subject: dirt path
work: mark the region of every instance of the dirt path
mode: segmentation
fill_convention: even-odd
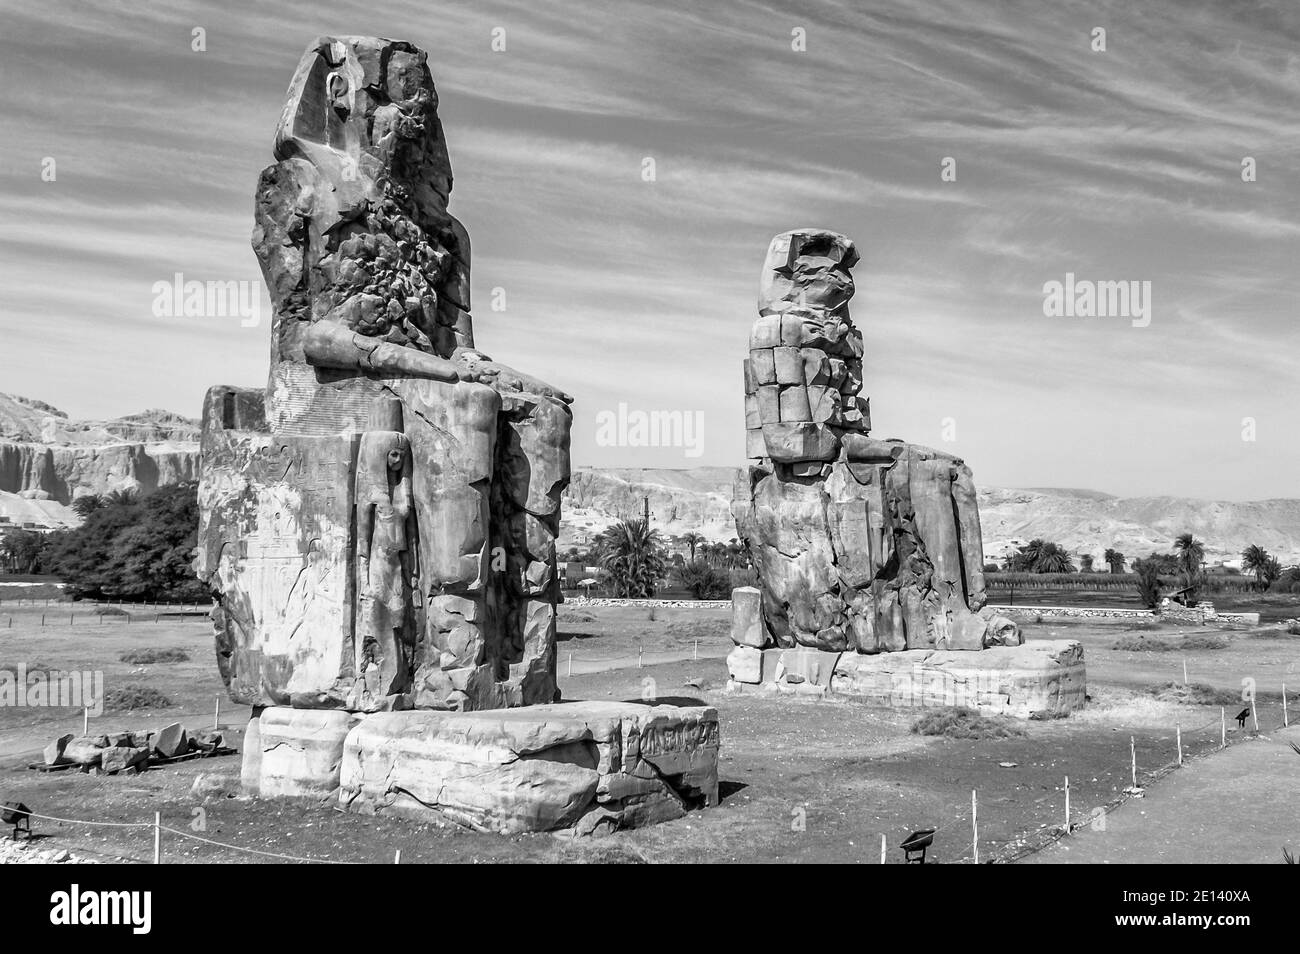
[[[1300,726],[1292,726],[1228,748],[1167,775],[1141,797],[1129,800],[1097,822],[1024,860],[1028,863],[1161,863],[1165,864],[1244,863],[1281,863],[1283,846],[1300,856],[1300,805],[1295,798],[1300,782],[1300,756],[1290,746],[1291,741],[1300,744]]]

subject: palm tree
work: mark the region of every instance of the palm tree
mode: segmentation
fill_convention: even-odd
[[[1020,548],[1020,556],[1018,569],[1038,573],[1037,566],[1047,542],[1040,538],[1036,538]]]
[[[1013,557],[1013,569],[1037,573],[1074,573],[1075,568],[1068,552],[1057,543],[1036,538],[1019,548],[1019,553]]]
[[[1190,602],[1195,596],[1195,588],[1203,575],[1202,566],[1204,555],[1204,545],[1195,539],[1192,533],[1183,533],[1176,538],[1174,546],[1179,571],[1183,578],[1184,586],[1190,590],[1185,597]]]
[[[1126,557],[1122,552],[1112,548],[1107,548],[1104,553],[1103,560],[1109,567],[1112,574],[1123,574]]]
[[[113,490],[104,500],[104,505],[117,506],[123,506],[133,504],[138,500],[138,495],[135,490],[127,489]]]
[[[681,543],[689,548],[691,564],[695,562],[696,552],[697,547],[707,542],[705,537],[701,534],[695,531],[689,531],[681,535],[679,539]]]
[[[1144,560],[1140,558],[1134,561],[1133,567],[1137,577],[1136,583],[1142,603],[1149,609],[1156,609],[1161,601],[1159,569],[1155,560]]]
[[[1255,574],[1256,583],[1261,591],[1266,591],[1273,582],[1280,576],[1281,570],[1279,562],[1263,548],[1257,545],[1250,545],[1241,552],[1243,571]]]
[[[601,554],[600,561],[615,596],[625,598],[645,598],[653,596],[659,582],[665,574],[666,568],[661,537],[644,519],[631,519],[618,522],[605,529],[598,538]]]
[[[1075,568],[1068,552],[1061,546],[1053,542],[1043,542],[1033,567],[1034,572],[1041,573],[1069,573],[1074,572]]]
[[[105,504],[105,499],[102,495],[93,493],[80,496],[72,502],[71,507],[78,515],[84,519],[97,510],[101,509]]]

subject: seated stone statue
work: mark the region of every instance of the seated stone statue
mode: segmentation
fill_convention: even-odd
[[[253,244],[274,305],[270,374],[266,391],[213,387],[204,405],[198,573],[215,591],[218,658],[233,699],[247,704],[372,711],[397,708],[480,709],[555,701],[555,606],[560,595],[554,553],[561,497],[569,478],[570,396],[477,351],[470,312],[470,245],[466,230],[447,210],[453,177],[426,54],[407,43],[367,37],[323,37],[310,44],[294,76],[274,140],[275,163],[263,171],[257,187]]]
[[[795,230],[775,237],[769,249],[760,284],[759,313],[744,366],[748,457],[758,461],[738,478],[732,510],[758,579],[758,591],[736,591],[736,613],[751,628],[741,645],[791,647],[868,654],[918,648],[965,650],[1021,643],[1015,624],[985,608],[982,548],[976,494],[969,469],[956,457],[916,445],[870,437],[870,404],[861,396],[863,341],[848,312],[858,251],[845,236],[818,230]]]

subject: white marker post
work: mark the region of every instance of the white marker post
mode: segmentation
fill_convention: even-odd
[[[1252,694],[1251,703],[1251,711],[1255,733],[1259,733],[1259,728],[1256,705],[1256,700]]]
[[[1183,766],[1183,752],[1181,742],[1181,728],[1180,723],[1176,723],[1176,734],[1177,756],[1178,765]]]
[[[979,862],[978,847],[977,803],[977,797],[976,790],[972,789],[972,841],[974,862],[977,866]]]
[[[1065,776],[1064,792],[1065,794],[1065,820],[1063,828],[1064,833],[1068,835],[1071,831],[1070,816],[1071,818],[1070,801],[1070,786],[1068,776]]]
[[[219,722],[220,704],[221,700],[219,695],[215,698],[214,721],[214,730],[219,729]]]
[[[1132,787],[1136,789],[1138,787],[1136,769],[1135,739],[1132,735],[1130,740],[1131,748],[1131,767]]]
[[[572,650],[568,655],[568,668],[567,675],[571,677],[572,675],[572,669],[573,655]]]
[[[881,849],[880,862],[882,865],[887,863],[887,843],[886,836],[882,833],[881,840]]]
[[[394,864],[399,866],[401,862],[401,849],[397,849],[395,853]]]
[[[1186,659],[1184,659],[1182,663],[1183,667],[1184,685],[1188,685],[1189,683],[1187,665]]]
[[[154,864],[160,864],[161,844],[161,831],[160,812],[155,812],[154,839]]]
[[[89,716],[88,707],[83,707],[83,736],[88,736],[88,722]]]
[[[1225,707],[1221,707],[1221,748],[1226,748],[1226,711]]]
[[[1284,727],[1289,727],[1289,720],[1286,689],[1285,682],[1282,685],[1282,704],[1284,720]]]

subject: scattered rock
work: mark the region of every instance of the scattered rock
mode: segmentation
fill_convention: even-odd
[[[159,731],[157,735],[152,741],[153,750],[162,758],[173,758],[185,754],[189,751],[189,737],[183,725],[179,723],[172,723]]]

